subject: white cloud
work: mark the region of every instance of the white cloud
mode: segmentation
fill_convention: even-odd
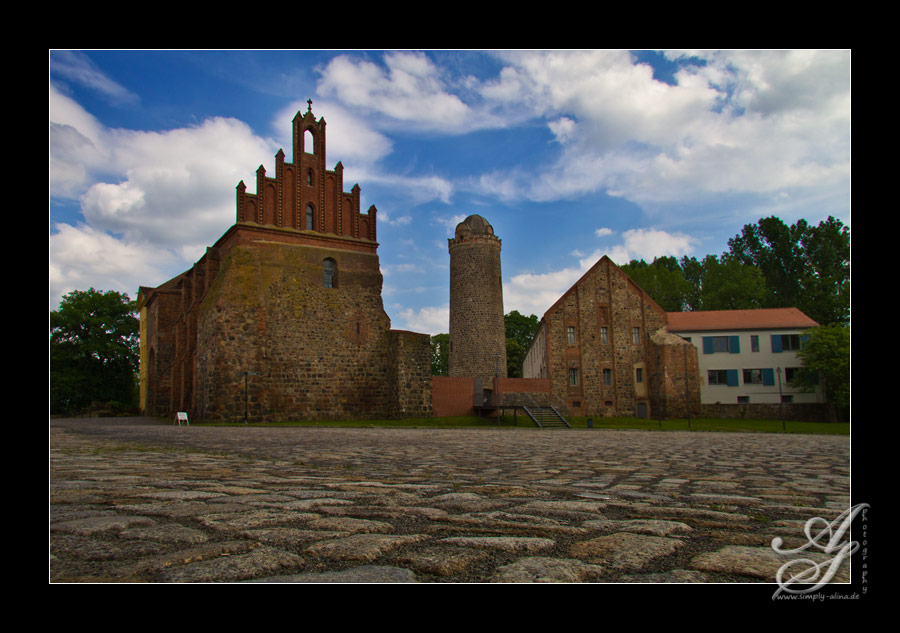
[[[84,54],[78,51],[53,51],[52,56],[51,73],[70,82],[74,82],[86,87],[96,93],[101,95],[115,105],[133,105],[139,102],[138,96],[110,78],[104,73]]]
[[[51,236],[51,291],[55,297],[76,285],[108,283],[112,289],[135,292],[138,286],[166,281],[165,267],[177,266],[179,257],[186,267],[194,262],[235,220],[235,187],[241,179],[255,192],[255,167],[265,162],[272,163],[275,151],[271,142],[254,135],[247,125],[234,119],[212,118],[192,127],[158,132],[147,132],[105,128],[66,95],[51,88],[50,106],[51,195],[80,199],[82,212],[89,227],[58,226],[58,234]]]
[[[677,74],[677,86],[654,80],[649,65],[635,64],[627,52],[607,51],[512,52],[501,57],[507,65],[496,80],[483,85],[482,95],[510,108],[526,106],[544,119],[562,148],[555,161],[547,165],[538,179],[529,169],[511,168],[484,175],[478,183],[484,190],[507,199],[522,197],[538,201],[568,198],[604,190],[640,203],[695,200],[710,193],[741,192],[774,195],[782,191],[838,191],[848,188],[850,150],[849,53],[844,51],[769,51],[692,53],[705,63],[682,68]]]
[[[166,270],[179,263],[178,258],[172,252],[144,243],[132,243],[117,239],[105,233],[86,226],[77,227],[65,224],[55,225],[56,233],[50,235],[50,309],[55,309],[61,297],[74,290],[84,290],[91,287],[101,290],[113,290],[126,293],[134,300],[140,285],[150,285],[165,282],[168,277]]]
[[[129,239],[145,241],[171,247],[186,243],[211,243],[235,220],[235,186],[243,179],[251,192],[255,191],[255,166],[273,161],[274,152],[271,144],[255,136],[247,125],[234,119],[209,119],[194,127],[158,132],[108,130],[105,139],[111,163],[120,169],[118,182],[99,182],[91,186],[82,197],[82,213],[93,228],[126,235]]]
[[[396,322],[391,324],[393,329],[403,329],[433,335],[449,332],[449,305],[443,306],[426,306],[417,310],[406,308],[399,310]]]
[[[680,257],[691,253],[696,243],[696,239],[681,233],[670,233],[665,231],[652,229],[634,229],[623,232],[624,243],[611,250],[610,257],[613,261],[620,265],[626,264],[633,259],[642,259],[650,263],[654,258],[666,256]]]
[[[346,55],[341,55],[332,59],[324,70],[317,89],[320,94],[334,97],[345,103],[385,115],[395,120],[431,128],[448,129],[458,128],[465,122],[470,112],[469,107],[457,96],[447,90],[440,75],[440,71],[425,54],[411,52],[385,53],[383,65]]]
[[[595,230],[595,235],[598,237],[605,237],[613,234],[612,229],[602,227]]]

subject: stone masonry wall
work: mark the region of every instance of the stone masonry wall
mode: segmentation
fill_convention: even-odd
[[[432,390],[430,354],[431,335],[405,331],[393,330],[390,332],[391,338],[392,381],[396,389],[396,410],[393,414],[402,417],[432,416]]]
[[[649,413],[660,403],[659,391],[654,391],[651,376],[657,367],[657,352],[649,336],[665,326],[665,313],[610,260],[604,257],[569,290],[545,315],[547,346],[547,365],[553,393],[566,401],[573,415],[598,416]]]
[[[492,235],[471,236],[466,241],[450,240],[450,317],[449,330],[450,340],[449,375],[455,377],[470,377],[481,380],[486,386],[498,375],[502,378],[507,376],[505,325],[503,311],[502,284],[500,258],[500,240]]]
[[[399,413],[396,375],[404,374],[404,408],[425,409],[425,395],[420,393],[415,405],[412,384],[418,368],[408,369],[413,351],[398,351],[381,298],[382,279],[376,254],[268,243],[233,248],[222,264],[220,274],[201,306],[198,331],[202,385],[196,398],[207,419],[242,420],[246,406],[250,420],[322,419],[382,417]],[[323,288],[322,263],[327,257],[335,261],[337,267],[335,288]],[[249,372],[245,397],[243,372]],[[427,362],[427,346],[422,360]]]

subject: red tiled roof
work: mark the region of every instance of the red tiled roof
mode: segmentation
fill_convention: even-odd
[[[669,332],[739,330],[754,329],[797,328],[807,328],[816,327],[820,325],[796,308],[777,308],[771,309],[708,311],[680,312],[667,312]]]

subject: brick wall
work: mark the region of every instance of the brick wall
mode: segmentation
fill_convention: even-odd
[[[475,415],[473,404],[474,382],[471,377],[432,376],[432,400],[433,416],[440,417]]]

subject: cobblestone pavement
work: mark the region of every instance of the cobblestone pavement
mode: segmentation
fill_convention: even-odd
[[[785,549],[805,544],[804,525],[811,517],[835,518],[850,505],[849,438],[833,436],[506,428],[461,430],[352,428],[181,427],[134,418],[50,421],[50,582],[431,582],[774,583],[777,571],[790,558],[774,553],[772,539],[782,537]],[[846,562],[832,581],[848,581]]]

